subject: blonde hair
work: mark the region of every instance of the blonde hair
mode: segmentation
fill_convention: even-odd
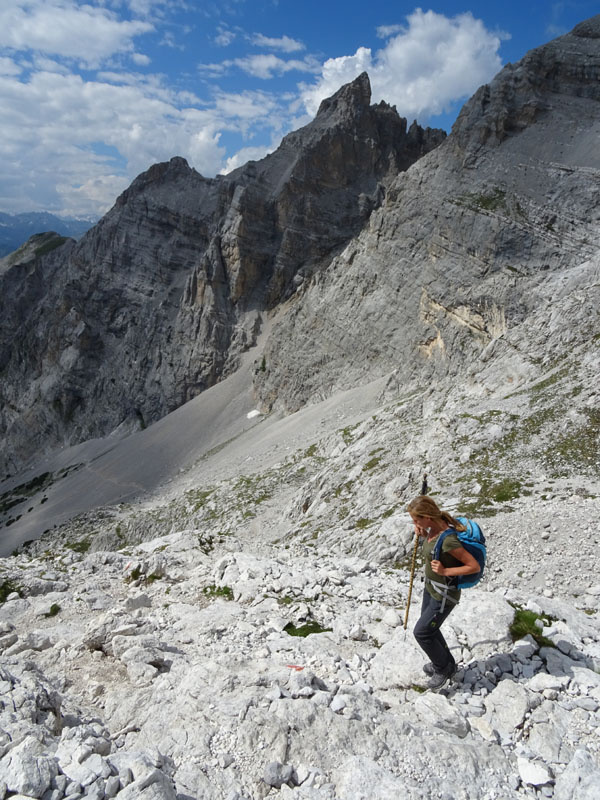
[[[414,517],[428,517],[434,519],[442,519],[448,527],[452,527],[458,531],[465,531],[467,528],[447,512],[440,509],[432,498],[426,495],[419,495],[410,502],[407,507],[407,511]]]

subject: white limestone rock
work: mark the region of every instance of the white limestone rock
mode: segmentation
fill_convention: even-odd
[[[369,680],[376,689],[388,689],[396,687],[402,687],[407,688],[416,683],[422,683],[424,676],[422,668],[426,660],[424,653],[417,645],[412,634],[403,630],[397,631],[392,639],[382,646],[370,663]]]
[[[462,739],[469,733],[469,725],[465,718],[459,714],[452,702],[442,695],[428,692],[416,698],[414,708],[418,716],[427,726],[437,727]]]
[[[444,625],[444,635],[450,647],[455,648],[458,644],[457,636],[462,635],[465,639],[468,648],[473,658],[486,657],[489,653],[489,641],[495,641],[503,644],[510,642],[508,631],[514,617],[514,610],[505,599],[499,596],[474,587],[463,591],[458,607],[454,610]],[[446,635],[447,628],[454,631],[455,636]]]
[[[376,797],[380,800],[416,800],[416,795],[405,782],[370,759],[359,756],[353,756],[334,772],[334,781],[336,796],[342,800],[371,800]]]
[[[516,730],[524,724],[525,716],[531,706],[531,702],[529,694],[525,688],[519,684],[510,680],[502,680],[485,699],[485,707],[493,722],[494,727],[504,740],[510,741]]]
[[[53,779],[58,775],[59,767],[56,758],[42,754],[39,741],[30,736],[24,738],[21,742],[12,748],[0,761],[0,773],[9,791],[26,795],[35,798],[40,798],[51,786]]]
[[[597,800],[600,788],[600,768],[588,750],[578,749],[564,771],[556,779],[554,794],[554,800]]]
[[[541,786],[550,783],[553,779],[553,774],[551,770],[545,766],[542,762],[534,761],[522,757],[518,757],[517,763],[519,774],[524,783],[533,786]]]

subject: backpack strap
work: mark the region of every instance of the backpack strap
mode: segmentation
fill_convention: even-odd
[[[436,591],[442,595],[442,602],[440,608],[440,614],[444,609],[447,602],[454,604],[458,604],[458,600],[454,598],[449,595],[449,590],[455,587],[448,583],[444,583],[436,581],[429,579],[429,583],[434,589]]]
[[[436,542],[432,556],[432,559],[439,560],[441,555],[443,542],[446,537],[451,534],[456,532],[454,528],[447,528],[445,531],[441,532]]]
[[[447,601],[455,604],[459,601],[449,596],[449,589],[456,589],[456,578],[451,576],[447,582],[438,582],[430,578],[429,582],[436,592],[442,595],[442,604],[440,608],[441,613],[444,609]],[[441,532],[436,542],[432,556],[432,560],[440,560],[444,538],[449,535],[456,532],[454,528],[447,528],[445,531]]]

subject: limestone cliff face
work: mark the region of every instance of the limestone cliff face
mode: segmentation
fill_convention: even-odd
[[[529,53],[520,63],[506,66],[488,87],[483,85],[463,109],[447,141],[392,182],[383,205],[372,214],[365,229],[297,294],[276,322],[265,350],[266,371],[257,375],[257,390],[265,407],[294,410],[337,389],[394,371],[398,386],[436,387],[445,392],[443,379],[457,377],[482,393],[534,377],[539,366],[567,356],[572,347],[598,340],[598,245],[600,153],[597,140],[600,129],[600,20],[598,16],[576,27],[571,33]],[[490,363],[504,364],[490,380]]]
[[[179,157],[148,169],[120,196],[112,210],[78,243],[69,242],[50,254],[14,262],[0,271],[1,322],[0,328],[0,433],[4,444],[0,458],[0,473],[13,472],[51,448],[107,434],[119,426],[134,427],[151,423],[236,369],[238,355],[254,341],[264,310],[275,308],[341,251],[379,205],[391,180],[443,140],[445,132],[411,126],[386,104],[371,106],[369,78],[364,74],[323,103],[314,122],[287,136],[274,154],[216,179],[206,180]]]

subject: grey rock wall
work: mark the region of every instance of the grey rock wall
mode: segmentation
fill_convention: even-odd
[[[550,318],[557,295],[547,293],[540,308],[540,290],[555,276],[555,286],[598,254],[600,152],[597,146],[600,117],[598,78],[600,66],[600,17],[595,17],[566,35],[528,54],[519,64],[506,66],[490,85],[482,87],[466,105],[446,142],[396,178],[361,234],[305,285],[276,323],[265,349],[266,370],[257,374],[256,388],[265,409],[282,408],[291,411],[335,391],[395,370],[399,385],[424,385],[458,377],[467,381],[482,368],[478,357],[504,357],[509,351],[521,361],[520,371],[535,376],[539,364],[564,350],[565,326],[570,339],[583,343],[598,333],[597,315],[591,295],[573,310],[569,320],[541,339],[521,327],[534,312]],[[596,284],[590,269],[590,290]],[[498,370],[499,382],[509,376]]]
[[[259,162],[251,162],[227,176],[206,180],[179,158],[149,168],[120,196],[112,210],[78,243],[70,243],[53,254],[25,263],[14,263],[0,274],[1,319],[0,328],[0,432],[5,443],[0,460],[0,474],[18,470],[28,461],[55,447],[105,435],[118,427],[125,431],[152,423],[236,369],[239,355],[255,340],[264,310],[276,307],[357,234],[374,208],[381,204],[388,181],[442,141],[445,132],[410,126],[384,103],[370,107],[370,84],[365,73],[322,104],[315,121],[286,137],[276,152]]]

